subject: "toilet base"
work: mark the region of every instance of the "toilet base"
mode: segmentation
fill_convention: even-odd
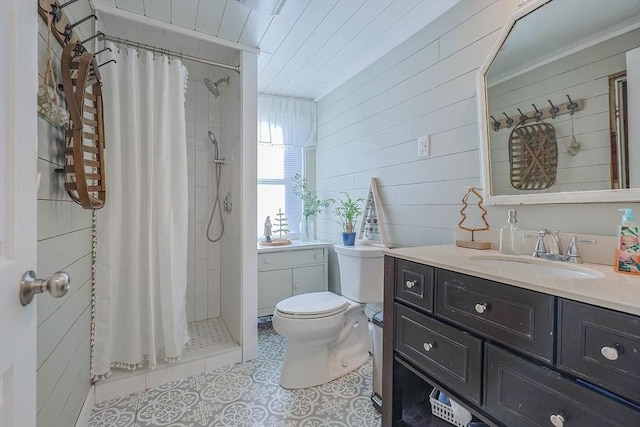
[[[281,387],[289,389],[297,389],[318,386],[343,376],[363,365],[369,358],[369,341],[368,322],[362,307],[355,307],[346,313],[344,326],[331,342],[312,343],[302,340],[288,340],[280,381]]]

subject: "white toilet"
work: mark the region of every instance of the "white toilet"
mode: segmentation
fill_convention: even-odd
[[[277,304],[272,320],[274,329],[281,335],[287,338],[287,347],[279,384],[286,389],[305,388],[323,384],[357,369],[369,359],[370,338],[368,330],[368,321],[364,313],[365,304],[383,301],[383,253],[381,248],[370,246],[360,246],[348,247],[335,245],[340,269],[342,297],[330,292],[316,292],[298,295],[285,299]]]

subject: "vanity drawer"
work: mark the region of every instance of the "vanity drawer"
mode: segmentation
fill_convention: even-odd
[[[482,354],[482,341],[471,335],[453,328],[425,315],[397,303],[395,303],[395,343],[394,347],[399,354],[438,380],[467,397],[474,402],[480,404]]]
[[[395,295],[397,299],[416,306],[429,312],[432,312],[433,298],[433,267],[404,260],[398,258],[396,267],[395,290]]]
[[[549,363],[553,363],[554,345],[554,310],[555,298],[552,296],[446,270],[438,269],[436,273],[436,291],[435,314],[489,338],[516,348],[534,357]]]
[[[640,317],[630,315],[571,301],[559,299],[559,315],[558,358],[557,365],[560,369],[582,377],[589,381],[637,402],[640,402]]]
[[[308,249],[306,250],[293,250],[281,252],[263,253],[258,255],[258,271],[262,271],[299,266],[324,262],[324,249]]]
[[[582,427],[586,426],[613,427],[640,425],[640,413],[624,405],[581,386],[544,367],[537,366],[506,351],[487,343],[485,347],[485,390],[484,397],[486,410],[507,426],[549,426],[558,425]]]

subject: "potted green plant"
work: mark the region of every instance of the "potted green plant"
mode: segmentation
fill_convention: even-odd
[[[315,238],[315,233],[314,222],[311,218],[321,213],[323,208],[327,207],[331,200],[323,200],[318,197],[316,192],[309,188],[307,180],[299,174],[296,174],[293,179],[294,182],[293,189],[294,194],[301,198],[303,205],[303,216],[304,220],[300,223],[300,241],[308,241]]]
[[[349,194],[345,192],[340,193],[345,195],[345,199],[331,200],[337,204],[336,208],[334,210],[334,214],[341,218],[341,222],[343,227],[343,231],[342,235],[343,239],[343,244],[346,246],[354,246],[355,242],[355,237],[354,224],[358,216],[362,214],[362,209],[360,204],[364,202],[364,198],[352,199]]]

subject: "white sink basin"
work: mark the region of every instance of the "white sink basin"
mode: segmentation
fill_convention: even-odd
[[[489,255],[468,256],[469,261],[476,265],[487,267],[493,273],[503,273],[520,275],[525,276],[541,276],[553,278],[590,279],[604,277],[604,273],[580,265],[562,262],[563,261],[550,261],[533,258],[527,258],[523,256]]]

